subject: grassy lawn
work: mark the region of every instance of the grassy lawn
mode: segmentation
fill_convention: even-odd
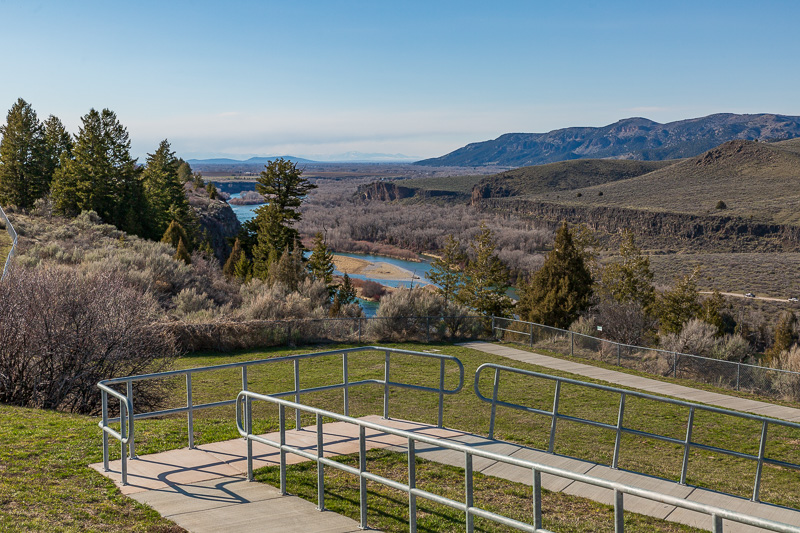
[[[542,490],[542,526],[552,531],[567,532],[613,531],[613,507],[570,495]],[[474,502],[481,508],[524,522],[531,523],[533,508],[530,486],[476,473],[474,477]],[[368,481],[368,526],[389,533],[402,533],[408,531],[409,511],[406,493]],[[416,458],[417,487],[459,501],[464,501],[464,469]],[[358,482],[356,476],[328,467],[325,472],[325,488],[326,508],[359,521],[360,517]],[[465,523],[463,512],[418,497],[417,502],[418,531],[434,533],[464,531]],[[404,484],[408,482],[406,454],[384,450],[369,450],[367,454],[367,466],[370,472]],[[295,495],[316,503],[317,493],[317,472],[315,463],[306,462],[287,468],[287,484]],[[625,513],[625,527],[627,532],[693,532],[702,530],[633,513]],[[256,471],[256,480],[279,486],[279,467],[268,467]],[[479,517],[475,517],[475,531],[516,531]],[[339,458],[341,463],[358,468],[359,457],[355,454]]]
[[[4,227],[3,229],[0,229],[0,271],[1,273],[6,260],[7,256],[11,249],[13,242],[10,236]]]
[[[171,523],[160,519],[155,513],[120,495],[111,483],[85,465],[102,460],[101,437],[96,418],[1,406],[0,417],[0,531],[25,529],[65,531],[100,530],[170,531]],[[413,350],[436,349],[459,358],[465,365],[465,386],[460,395],[445,397],[444,424],[449,427],[484,435],[488,432],[490,405],[478,401],[471,389],[475,370],[481,363],[492,362],[553,374],[558,373],[458,346],[442,345],[392,345]],[[755,463],[708,452],[692,451],[688,483],[749,497],[752,487]],[[639,437],[626,437],[622,442],[620,467],[675,480],[679,478],[682,447]],[[693,440],[756,454],[760,427],[755,423],[698,413]],[[614,433],[559,421],[555,452],[608,465],[613,451]],[[683,438],[688,410],[630,398],[626,406],[626,426]],[[136,425],[137,454],[145,454],[187,446],[187,426],[185,417],[139,420]],[[546,446],[550,423],[547,418],[498,407],[496,438],[540,448]],[[613,423],[618,413],[618,396],[578,387],[562,387],[561,413]],[[390,390],[390,416],[435,424],[437,413],[437,396],[414,391],[395,389]],[[194,404],[233,398],[241,388],[241,373],[236,370],[223,370],[193,376]],[[237,438],[232,406],[195,411],[195,444]],[[550,410],[553,384],[511,375],[503,378],[501,399]],[[797,472],[765,466],[762,484],[762,500],[781,505],[800,507]],[[188,368],[332,349],[328,347],[283,348],[226,354],[197,354],[178,359],[175,367]],[[249,368],[249,390],[267,394],[293,389],[293,371],[290,362]],[[438,380],[438,363],[405,356],[392,356],[391,380],[433,386]],[[341,382],[341,356],[300,362],[301,387]],[[382,413],[382,386],[365,386],[351,391],[350,416]],[[351,356],[350,381],[383,377],[383,351]],[[796,462],[800,432],[771,430],[767,455]],[[342,391],[326,391],[302,396],[303,403],[342,413]],[[277,409],[257,403],[254,418],[255,431],[265,432],[277,429]],[[611,516],[606,507],[555,499],[552,508],[587,509],[586,516]],[[172,381],[170,406],[186,405],[183,379]],[[446,373],[447,387],[452,389],[458,378],[454,364]],[[485,396],[490,394],[489,375],[480,386]],[[459,476],[445,466],[437,476]],[[119,456],[119,446],[112,446],[112,459]],[[405,498],[389,494],[404,507]],[[302,492],[290,481],[289,492]],[[583,511],[572,520],[584,522]],[[506,488],[509,494],[522,489]],[[303,424],[314,423],[310,417]]]

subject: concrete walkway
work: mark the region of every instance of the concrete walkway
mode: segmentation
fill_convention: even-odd
[[[547,356],[501,344],[482,342],[469,342],[459,344],[466,347],[519,361],[595,379],[622,386],[690,401],[737,411],[746,412],[792,422],[800,423],[800,409],[789,407],[697,389],[581,363],[571,360]]]
[[[346,533],[359,531],[358,524],[352,520],[331,512],[320,513],[314,504],[293,496],[281,496],[276,488],[265,484],[246,481],[246,444],[242,438],[228,441],[144,456],[128,462],[130,484],[120,488],[124,493],[152,507],[162,515],[193,533],[208,533],[224,530],[247,532],[309,532]],[[449,440],[475,448],[536,462],[745,513],[783,523],[800,524],[800,511],[763,504],[651,477],[544,452],[451,429],[442,429],[413,422],[369,416],[363,419],[386,426]],[[625,510],[707,529],[711,528],[709,516],[635,497],[625,497]],[[325,456],[358,452],[358,426],[337,421],[323,426]],[[584,497],[609,505],[613,504],[613,493],[608,490],[550,475],[542,475],[544,489]],[[473,470],[485,474],[531,485],[530,470],[476,457]],[[447,449],[419,443],[416,448],[419,457],[463,468],[464,454]],[[367,447],[407,452],[406,439],[367,429]],[[316,427],[287,431],[287,443],[312,452],[316,450]],[[254,466],[278,465],[278,454],[274,449],[254,442]],[[102,463],[91,466],[120,484],[120,460],[110,463],[111,472],[103,472]],[[758,530],[725,521],[725,531],[734,533]],[[287,462],[293,464],[303,461],[299,456],[287,454]],[[278,441],[277,433],[266,437]]]

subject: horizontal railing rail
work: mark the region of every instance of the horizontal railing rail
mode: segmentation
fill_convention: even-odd
[[[11,261],[16,250],[18,239],[18,235],[13,225],[7,216],[4,210],[0,206],[0,218],[4,223],[7,231],[12,240],[12,245],[7,255],[4,265],[2,276],[0,276],[0,281],[4,280],[9,271],[11,263]]]
[[[742,524],[782,533],[800,533],[800,527],[746,515],[738,512],[616,482],[609,481],[530,461],[494,453],[446,440],[426,436],[393,428],[270,396],[242,390],[237,397],[236,422],[238,431],[247,441],[247,476],[250,481],[254,480],[252,443],[256,442],[278,449],[280,458],[280,492],[287,495],[287,452],[317,462],[317,485],[318,510],[325,510],[324,468],[331,467],[359,477],[360,528],[366,529],[368,512],[367,481],[375,482],[406,493],[409,501],[409,530],[414,533],[417,528],[417,498],[423,498],[464,512],[467,532],[474,532],[474,517],[480,517],[523,531],[538,533],[547,532],[542,527],[542,473],[614,491],[614,514],[615,532],[624,532],[624,495],[634,496],[683,509],[699,512],[708,516],[714,533],[723,533],[723,519]],[[473,474],[473,460],[474,456],[527,469],[531,471],[533,510],[530,524],[476,506],[474,501]],[[465,501],[457,501],[416,486],[416,446],[418,442],[464,454],[465,480]],[[366,429],[405,438],[408,444],[408,483],[399,482],[368,471],[366,457]],[[324,430],[323,419],[330,419],[359,426],[359,465],[357,469],[324,456]],[[286,444],[286,409],[300,410],[316,416],[317,446],[313,451]],[[275,441],[252,433],[252,404],[255,400],[277,404],[279,412],[279,440]]]
[[[643,393],[500,365],[489,363],[481,365],[475,372],[474,392],[480,400],[491,404],[490,425],[488,435],[490,439],[494,438],[497,405],[544,416],[551,418],[547,453],[555,453],[557,422],[561,420],[583,424],[614,431],[616,435],[611,467],[617,470],[619,462],[622,434],[629,434],[650,438],[682,446],[684,450],[681,469],[680,484],[686,484],[690,454],[693,449],[714,452],[756,462],[756,472],[751,501],[759,501],[759,497],[763,465],[768,464],[800,471],[800,464],[789,462],[767,457],[766,453],[768,429],[770,425],[790,428],[800,430],[800,424],[746,413]],[[695,414],[698,410],[753,421],[761,424],[761,432],[757,455],[750,454],[715,446],[700,443],[692,440]],[[688,408],[685,439],[680,439],[655,433],[633,429],[624,425],[626,400],[629,396]],[[562,384],[567,384],[604,391],[619,395],[618,415],[616,425],[559,413],[559,406]],[[500,400],[500,374],[505,372],[551,381],[555,384],[551,411]],[[481,377],[484,371],[494,371],[491,398],[480,392]]]
[[[442,427],[444,396],[458,393],[464,386],[464,366],[458,358],[442,354],[406,350],[376,346],[361,347],[326,351],[179,370],[107,379],[98,383],[102,397],[102,421],[100,425],[104,432],[104,465],[107,470],[109,450],[107,438],[109,434],[120,440],[120,436],[111,431],[109,424],[124,423],[124,413],[119,417],[108,417],[107,395],[111,394],[121,400],[125,398],[130,428],[126,442],[122,442],[122,468],[126,471],[126,445],[130,459],[135,458],[134,420],[186,413],[187,417],[189,449],[194,447],[194,411],[236,404],[236,398],[199,404],[193,402],[194,389],[192,379],[194,375],[226,369],[241,369],[242,389],[248,390],[248,368],[261,365],[269,365],[289,362],[293,364],[294,389],[273,394],[277,397],[293,396],[298,403],[302,394],[333,390],[343,390],[343,409],[345,414],[349,414],[349,392],[352,387],[371,384],[383,386],[383,417],[389,417],[389,388],[394,387],[430,392],[438,394],[438,425]],[[181,377],[185,379],[186,406],[136,413],[134,409],[135,401],[133,383],[141,381]],[[391,380],[391,358],[393,354],[439,360],[438,388]],[[342,355],[342,383],[303,388],[300,385],[300,361],[336,355]],[[349,355],[361,352],[384,352],[384,379],[364,379],[356,381],[350,381]],[[456,364],[459,373],[458,384],[452,388],[445,388],[445,367],[447,363]],[[123,384],[127,387],[125,395],[115,391],[110,387]],[[302,428],[300,414],[296,411],[296,427]],[[123,473],[123,485],[128,482]]]
[[[625,344],[593,336],[536,323],[501,317],[492,317],[492,335],[511,342],[524,343],[531,347],[538,347],[566,355],[590,358],[621,367],[643,371],[655,375],[685,378],[712,384],[734,390],[751,390],[774,397],[789,397],[800,401],[800,372],[766,367],[740,362],[706,357],[661,349]]]

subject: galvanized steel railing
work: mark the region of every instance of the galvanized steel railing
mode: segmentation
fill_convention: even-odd
[[[500,317],[492,317],[492,330],[494,336],[504,341],[515,342],[567,355],[587,358],[626,368],[630,368],[656,375],[689,379],[735,390],[750,390],[774,397],[789,397],[800,401],[800,372],[778,369],[660,349],[625,344],[589,335],[535,323]]]
[[[5,278],[8,272],[11,261],[16,249],[18,239],[18,235],[3,209],[0,206],[0,217],[4,222],[6,229],[12,240],[12,246],[7,255],[0,281]]]
[[[756,461],[756,471],[752,499],[758,502],[763,464],[769,464],[800,471],[800,465],[767,457],[766,450],[768,429],[769,425],[800,429],[800,424],[776,419],[642,393],[499,365],[488,363],[480,366],[476,371],[474,385],[475,394],[483,401],[491,404],[489,438],[493,439],[497,406],[502,406],[550,417],[551,422],[547,453],[554,453],[556,438],[556,427],[559,420],[574,422],[614,431],[616,436],[611,467],[617,470],[619,461],[622,434],[630,434],[654,439],[682,446],[684,450],[681,470],[680,483],[685,486],[687,475],[690,452],[694,449],[715,452],[743,459]],[[761,432],[758,455],[744,453],[692,441],[695,411],[704,411],[754,421],[761,423]],[[625,427],[624,420],[626,397],[634,397],[689,408],[685,439],[680,439]],[[559,413],[559,402],[562,383],[605,391],[620,395],[617,424],[610,424]],[[552,412],[499,400],[500,376],[502,371],[551,381],[555,383]],[[494,370],[492,393],[491,399],[480,393],[480,380],[483,370]]]
[[[443,425],[443,396],[457,393],[463,388],[464,368],[460,360],[452,356],[425,352],[419,352],[375,346],[354,348],[295,355],[243,362],[108,379],[98,383],[102,397],[102,420],[99,424],[104,431],[103,447],[104,469],[108,470],[109,451],[108,434],[120,441],[122,449],[122,483],[127,485],[127,458],[135,459],[134,420],[184,413],[187,414],[189,448],[194,448],[193,413],[198,410],[236,404],[237,398],[195,405],[192,400],[193,394],[192,376],[200,373],[225,369],[241,368],[242,389],[248,390],[248,368],[253,366],[289,362],[293,362],[294,378],[294,389],[274,394],[275,397],[292,396],[298,404],[302,394],[339,389],[343,390],[343,407],[345,415],[349,415],[349,390],[353,387],[370,384],[382,385],[384,390],[383,401],[384,418],[389,416],[389,387],[404,388],[432,392],[439,395],[438,410],[438,426]],[[177,376],[185,376],[186,406],[149,412],[134,413],[135,402],[133,382],[168,378]],[[406,355],[439,360],[439,387],[431,387],[391,381],[391,354]],[[342,383],[306,388],[300,388],[300,360],[317,358],[335,355],[342,355]],[[367,351],[384,352],[384,379],[367,379],[350,382],[348,355]],[[447,362],[455,363],[459,370],[459,379],[457,388],[445,389],[445,366]],[[122,416],[113,418],[108,417],[108,394],[120,400]],[[126,394],[115,391],[111,386],[126,384]],[[296,427],[301,428],[300,410],[296,410]],[[121,423],[121,431],[117,432],[108,425]],[[129,429],[125,429],[126,415]]]
[[[360,497],[360,528],[367,529],[367,480],[407,493],[409,505],[409,531],[413,533],[417,530],[417,498],[422,498],[464,512],[467,532],[474,532],[474,517],[481,517],[523,531],[538,533],[548,532],[542,526],[542,494],[541,475],[547,474],[608,489],[614,491],[614,512],[615,532],[624,532],[624,495],[634,496],[709,515],[713,533],[723,533],[723,519],[776,532],[800,533],[800,527],[745,515],[741,513],[582,474],[525,460],[481,450],[447,440],[428,437],[276,398],[243,390],[237,397],[236,420],[238,432],[247,440],[247,458],[248,480],[253,481],[253,461],[252,442],[258,442],[278,449],[280,457],[280,492],[287,495],[286,454],[291,453],[317,462],[317,486],[318,510],[325,510],[324,487],[324,470],[326,466],[347,472],[359,477]],[[531,473],[533,510],[530,524],[475,506],[473,487],[473,456],[529,469]],[[457,501],[416,487],[416,459],[415,444],[418,442],[463,453],[465,469],[465,501]],[[408,444],[408,483],[403,483],[369,472],[366,460],[366,428],[405,438]],[[359,426],[359,467],[355,468],[324,457],[323,430],[323,419],[331,419]],[[286,408],[302,411],[316,415],[317,446],[314,452],[286,444]],[[277,404],[279,409],[279,441],[274,441],[251,433],[252,401],[263,401]]]

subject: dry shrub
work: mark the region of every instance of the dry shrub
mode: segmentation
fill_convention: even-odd
[[[426,288],[419,288],[398,290],[382,298],[375,317],[368,323],[367,334],[374,341],[397,341],[439,339],[467,336],[477,336],[483,325],[480,321],[470,318],[468,310],[452,304],[448,305],[442,296]]]
[[[315,318],[322,318],[327,316],[328,292],[324,282],[307,279],[301,283],[297,292],[290,292],[282,283],[277,282],[271,285],[258,279],[254,279],[241,287],[242,304],[236,315],[237,320],[282,320],[288,318],[300,319]]]
[[[671,333],[663,336],[661,340],[662,348],[669,351],[706,357],[711,357],[715,343],[715,336],[717,328],[697,318],[690,320],[684,324],[683,328],[679,334]]]
[[[369,280],[363,280],[355,278],[351,278],[351,283],[356,289],[360,289],[361,298],[379,300],[386,294],[386,288],[381,284],[377,282]]]
[[[795,400],[800,400],[800,346],[795,343],[789,350],[783,351],[774,358],[772,362],[774,368],[799,374],[776,373],[773,382],[773,386],[785,397]]]
[[[164,370],[176,353],[175,343],[169,335],[155,334],[149,327],[159,312],[152,298],[128,286],[108,272],[84,275],[71,270],[53,267],[30,269],[19,266],[0,286],[0,402],[18,405],[91,414],[99,413],[101,399],[96,383],[102,379]],[[162,400],[163,390],[148,384],[136,389],[137,406],[154,407]]]

